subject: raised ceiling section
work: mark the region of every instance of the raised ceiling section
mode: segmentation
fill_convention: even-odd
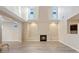
[[[0,15],[6,17],[13,19],[15,21],[19,21],[19,22],[23,21],[23,19],[15,14],[13,13],[9,10],[4,7],[0,7]]]
[[[32,6],[33,7],[35,8],[30,8],[31,6],[29,7],[27,6],[7,6],[3,7],[0,7],[0,14],[3,15],[8,16],[8,17],[13,19],[17,21],[19,21],[28,22],[26,21],[30,19],[29,16],[29,9],[35,9],[30,11],[32,11],[31,14],[32,17],[31,18],[35,17],[35,19],[39,18],[40,16],[39,8],[42,7],[49,7],[49,9],[54,8],[52,7],[56,7],[54,6],[41,6],[35,7],[37,6]],[[66,7],[68,6],[63,7],[65,6],[56,6],[57,7],[55,9],[57,9],[57,13],[56,10],[54,10],[53,14],[54,13],[55,16],[56,14],[55,13],[59,14],[56,16],[58,20],[66,20],[74,16],[75,15],[77,15],[79,10],[79,7],[75,6],[77,7],[73,6],[75,7],[70,6]],[[50,11],[46,11],[48,12],[48,16],[51,15],[50,12],[51,10],[48,10]],[[44,8],[44,10],[45,10],[45,9]],[[35,16],[32,16],[33,15]],[[49,16],[49,18],[50,18],[50,17]],[[34,19],[33,18],[33,20],[34,20]]]

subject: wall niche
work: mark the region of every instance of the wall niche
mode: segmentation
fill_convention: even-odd
[[[69,19],[67,22],[67,30],[68,34],[78,34],[78,29],[79,25],[78,27],[79,23],[79,19]]]
[[[76,24],[70,24],[70,29],[69,27],[70,33],[71,34],[77,34],[78,32],[78,25]]]

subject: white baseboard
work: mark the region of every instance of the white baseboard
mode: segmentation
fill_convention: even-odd
[[[9,43],[13,42],[17,42],[22,43],[19,41],[2,41],[2,43],[8,43],[11,42]]]
[[[28,40],[24,42],[30,42],[31,41],[35,42],[39,42],[41,41],[33,40]],[[45,41],[47,42],[58,41],[60,40],[47,40],[49,41]]]
[[[68,44],[63,42],[64,41],[58,41],[61,43],[68,46],[69,47],[77,51],[78,53],[79,51],[79,49],[76,48]]]

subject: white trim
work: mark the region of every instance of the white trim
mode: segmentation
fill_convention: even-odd
[[[23,42],[15,41],[4,41],[1,43],[8,43],[6,44],[11,43],[18,42],[16,43],[21,43]]]
[[[25,42],[31,41],[35,41],[40,42],[40,40],[26,40]],[[50,42],[55,41],[60,41],[58,40],[48,40],[45,42],[49,42],[52,41]]]
[[[77,51],[78,53],[79,51],[79,49],[76,48],[64,42],[59,40],[59,42],[65,45],[66,45],[71,48]]]
[[[58,40],[47,40],[52,42],[53,41],[60,41]]]

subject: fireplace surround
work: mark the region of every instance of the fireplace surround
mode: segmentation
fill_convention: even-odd
[[[40,41],[47,41],[47,35],[40,35]]]

